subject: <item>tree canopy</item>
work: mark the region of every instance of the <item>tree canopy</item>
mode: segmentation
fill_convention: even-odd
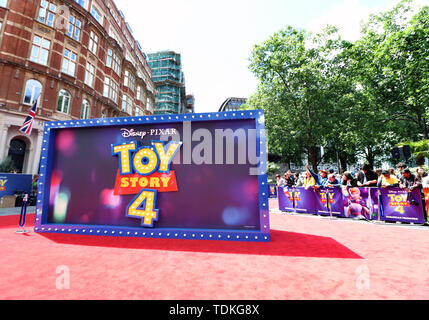
[[[318,149],[322,145],[326,151],[324,160],[339,160],[342,171],[362,157],[372,166],[390,156],[390,147],[402,141],[429,138],[427,125],[429,97],[429,7],[425,6],[417,12],[413,12],[410,5],[412,1],[405,0],[390,11],[370,16],[367,23],[362,27],[361,38],[353,43],[341,39],[338,28],[328,25],[322,32],[315,34],[289,26],[275,33],[262,43],[254,46],[250,59],[250,69],[259,81],[257,90],[243,107],[249,109],[265,109],[270,152],[281,156],[286,163],[300,163],[305,154],[315,170],[321,159]]]

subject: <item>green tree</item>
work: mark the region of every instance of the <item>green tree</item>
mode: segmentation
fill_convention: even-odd
[[[428,138],[428,132],[426,120],[426,113],[429,100],[429,62],[429,7],[425,7],[411,18],[407,17],[411,14],[410,0],[402,2],[392,10],[378,15],[371,16],[368,23],[364,26],[362,39],[356,42],[354,48],[356,73],[368,99],[376,113],[377,124],[393,137],[397,142],[404,139]]]
[[[251,97],[245,107],[250,108],[262,108],[266,110],[266,117],[269,140],[269,145],[273,151],[285,156],[290,160],[300,158],[305,152],[315,171],[319,160],[317,150],[319,146],[326,144],[326,138],[332,131],[333,126],[338,125],[332,114],[337,114],[339,93],[344,94],[344,88],[340,71],[347,66],[333,63],[336,56],[347,44],[339,38],[335,27],[327,27],[322,33],[314,35],[303,30],[290,27],[276,33],[263,43],[254,47],[251,57],[250,69],[260,81],[257,93]]]
[[[13,161],[11,157],[6,157],[0,164],[0,172],[6,173],[10,173],[12,172],[16,169],[14,165]]]

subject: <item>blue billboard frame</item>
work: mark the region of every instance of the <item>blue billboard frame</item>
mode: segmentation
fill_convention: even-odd
[[[265,130],[264,110],[244,110],[236,111],[210,113],[144,116],[79,120],[45,122],[44,129],[36,209],[35,226],[35,232],[42,233],[58,233],[88,235],[174,239],[192,239],[234,241],[270,242],[270,232],[267,171],[267,148]],[[259,207],[260,229],[256,231],[199,229],[134,228],[119,226],[113,226],[54,224],[48,223],[48,219],[50,188],[50,182],[52,170],[52,162],[55,145],[54,131],[69,128],[78,128],[120,126],[127,124],[155,124],[185,122],[218,121],[226,120],[255,120],[257,144],[259,150],[258,179]]]

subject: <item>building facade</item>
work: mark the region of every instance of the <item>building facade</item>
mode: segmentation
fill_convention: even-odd
[[[156,88],[155,99],[154,114],[176,114],[185,112],[185,110],[190,110],[187,107],[185,81],[184,74],[182,70],[181,55],[172,51],[162,51],[160,52],[152,53],[148,54],[148,61],[153,73],[152,79]]]
[[[112,0],[0,0],[0,162],[10,155],[13,159],[18,172],[36,174],[39,168],[43,129],[44,122],[48,121],[147,115],[153,114],[155,87],[152,81],[152,72],[139,42],[134,39],[132,31],[121,12]],[[31,136],[26,136],[19,131],[33,103],[39,96],[41,97]]]
[[[239,110],[242,105],[246,103],[247,99],[243,98],[240,98],[232,97],[230,98],[229,98],[224,101],[219,109],[219,112],[228,111],[234,111]]]

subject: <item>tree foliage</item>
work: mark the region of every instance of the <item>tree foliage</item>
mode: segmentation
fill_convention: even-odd
[[[300,163],[305,153],[315,170],[321,159],[317,151],[321,145],[327,150],[325,157],[332,161],[336,158],[340,161],[342,170],[362,157],[373,166],[377,159],[387,158],[390,147],[401,141],[428,138],[427,119],[429,100],[429,7],[424,7],[416,13],[411,11],[410,1],[404,0],[391,11],[371,16],[362,29],[362,38],[353,43],[341,39],[336,27],[328,26],[319,35],[289,26],[274,34],[261,44],[255,45],[250,58],[250,69],[260,81],[257,92],[251,96],[244,108],[265,109],[270,151],[282,156],[285,162]]]

